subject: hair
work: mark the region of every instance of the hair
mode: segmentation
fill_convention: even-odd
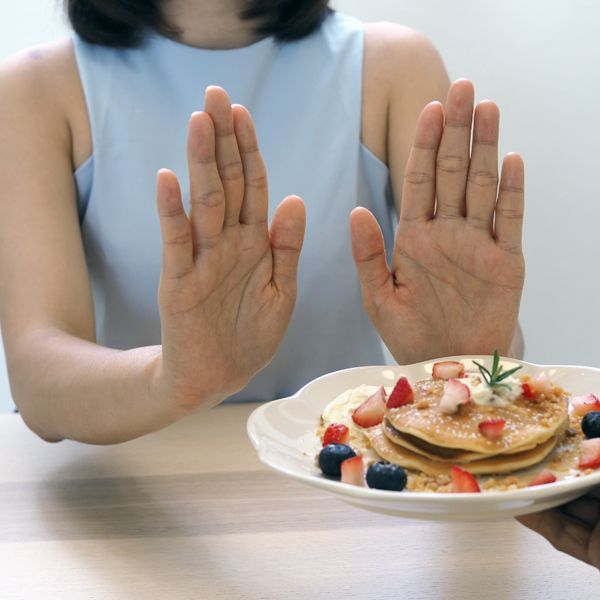
[[[85,41],[98,45],[119,48],[132,48],[142,45],[148,29],[168,37],[177,38],[180,32],[165,19],[162,9],[163,0],[65,0],[69,20],[76,33]],[[258,34],[274,36],[277,41],[291,41],[301,39],[316,30],[330,11],[327,0],[244,0],[240,16],[244,19],[256,20],[257,24],[255,30]]]

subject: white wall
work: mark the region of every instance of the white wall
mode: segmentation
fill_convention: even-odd
[[[600,365],[600,317],[595,313],[600,290],[597,263],[600,251],[596,233],[600,222],[600,198],[596,184],[599,167],[597,139],[600,135],[600,117],[597,106],[600,95],[600,71],[597,67],[600,41],[595,41],[597,25],[600,20],[600,3],[588,0],[442,0],[336,0],[335,6],[364,20],[394,20],[424,31],[438,45],[452,78],[469,77],[476,81],[479,98],[494,98],[503,109],[502,151],[518,150],[525,156],[527,168],[527,193],[526,254],[528,273],[521,317],[527,345],[526,359],[536,362]],[[57,0],[4,0],[0,15],[0,59],[22,47],[64,35],[65,30],[60,19]],[[5,376],[0,373],[0,410],[8,408],[8,387]]]
[[[63,17],[62,4],[63,0],[20,0],[16,2],[9,0],[3,0],[0,10],[0,59],[4,58],[14,52],[25,47],[56,39],[64,35],[66,30],[65,21]]]

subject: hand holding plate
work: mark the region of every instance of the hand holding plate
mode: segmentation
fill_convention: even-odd
[[[586,495],[559,508],[538,513],[522,516],[517,519],[524,525],[543,536],[557,549],[600,569],[600,487],[596,489]]]

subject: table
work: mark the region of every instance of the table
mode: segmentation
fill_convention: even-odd
[[[158,433],[119,446],[96,447],[67,442],[48,444],[35,437],[17,415],[0,415],[0,599],[42,598],[111,600],[128,599],[371,599],[510,600],[533,599],[590,600],[600,597],[598,571],[554,550],[545,540],[512,521],[493,523],[443,523],[406,520],[364,512],[311,488],[266,470],[258,461],[245,433],[245,421],[256,405],[226,405],[184,420]]]

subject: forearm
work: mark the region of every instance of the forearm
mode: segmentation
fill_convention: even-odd
[[[156,383],[156,375],[161,356],[161,346],[154,346],[123,351],[106,348],[54,329],[32,331],[20,340],[17,348],[7,354],[12,388],[15,401],[25,421],[33,431],[48,441],[58,441],[66,438],[93,444],[108,444],[122,442],[159,429],[187,414],[188,410],[178,406]]]

